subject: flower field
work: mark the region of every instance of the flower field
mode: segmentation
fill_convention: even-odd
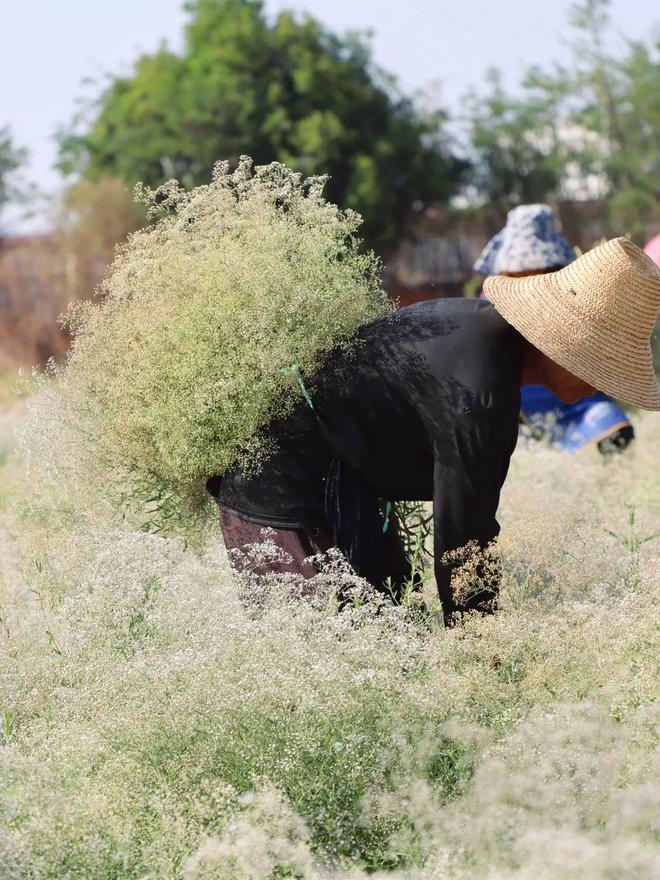
[[[0,417],[0,876],[5,880],[258,880],[387,877],[411,880],[571,880],[652,878],[660,875],[657,681],[660,524],[660,418],[650,414],[637,419],[638,438],[625,455],[605,462],[592,451],[571,459],[539,445],[518,445],[501,504],[503,587],[499,613],[444,631],[434,606],[433,585],[398,609],[355,584],[353,606],[338,613],[333,595],[351,576],[331,557],[312,598],[300,598],[300,585],[291,577],[230,576],[219,536],[213,532],[198,546],[105,523],[25,521],[12,484],[24,465],[12,457],[12,427],[24,417],[17,409]],[[268,553],[268,543],[251,554]]]

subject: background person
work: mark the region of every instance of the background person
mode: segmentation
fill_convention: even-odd
[[[660,266],[660,232],[645,244],[644,251],[656,264]]]
[[[601,454],[626,449],[634,436],[633,428],[623,409],[604,393],[598,392],[573,403],[563,401],[549,389],[541,385],[524,385],[521,390],[521,418],[531,427],[533,436],[546,438],[555,446],[567,452],[576,452],[595,442]],[[557,230],[554,212],[549,206],[542,204],[525,204],[508,211],[506,226],[488,242],[474,265],[474,271],[484,275],[505,275],[511,277],[523,277],[556,271],[575,260],[575,250]],[[539,310],[539,319],[543,320],[543,309]]]

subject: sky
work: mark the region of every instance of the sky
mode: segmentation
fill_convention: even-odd
[[[179,0],[0,0],[0,125],[9,124],[16,142],[31,152],[25,175],[47,193],[54,193],[62,183],[53,166],[56,156],[55,131],[71,120],[80,97],[94,92],[89,80],[103,81],[104,76],[128,72],[137,56],[155,50],[163,40],[173,49],[181,48],[185,13]],[[547,0],[544,4],[525,0],[265,0],[266,11],[275,14],[285,7],[308,11],[335,31],[371,30],[375,62],[398,77],[401,87],[408,92],[434,85],[442,104],[450,110],[459,109],[462,97],[471,86],[480,84],[488,67],[497,66],[503,71],[505,85],[514,88],[526,66],[567,59],[567,11],[571,0]],[[648,37],[654,16],[655,0],[611,0],[614,31],[633,38]],[[14,232],[45,225],[43,214],[27,223],[11,215],[6,220]]]

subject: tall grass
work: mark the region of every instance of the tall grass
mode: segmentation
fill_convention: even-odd
[[[213,535],[199,553],[174,540],[124,529],[82,527],[23,538],[20,571],[5,562],[0,591],[0,876],[9,880],[305,878],[397,877],[418,880],[649,878],[658,876],[657,596],[660,517],[660,422],[648,415],[629,454],[604,465],[595,452],[573,460],[538,446],[518,449],[502,502],[503,587],[500,612],[445,631],[416,596],[399,609],[375,597],[331,556],[311,598],[302,598],[296,577],[259,575],[259,564],[270,545],[248,551],[253,569],[239,580],[230,576],[219,539]],[[355,601],[339,613],[333,596],[351,582]]]

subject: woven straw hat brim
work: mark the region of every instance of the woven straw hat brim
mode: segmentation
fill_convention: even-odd
[[[660,410],[660,393],[654,372],[649,338],[660,306],[660,272],[640,250],[624,239],[614,239],[585,254],[573,263],[555,273],[517,278],[491,276],[484,282],[484,292],[501,315],[531,343],[552,360],[596,389],[630,404],[651,410]],[[638,254],[649,262],[637,272]]]

